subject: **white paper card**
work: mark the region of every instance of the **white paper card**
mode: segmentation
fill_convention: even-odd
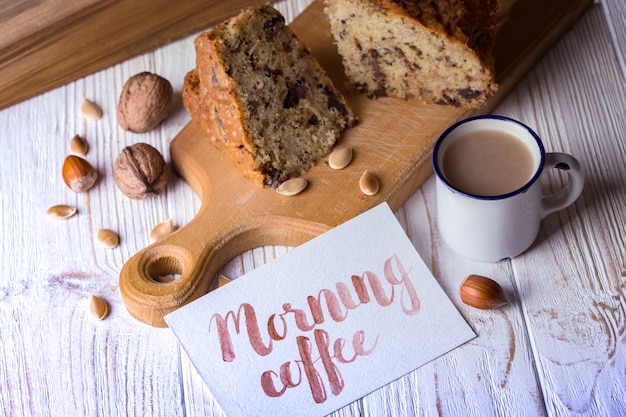
[[[476,336],[460,315],[421,259],[387,204],[382,204],[366,212],[166,316],[166,321],[177,337],[202,378],[227,416],[324,416],[397,379]]]

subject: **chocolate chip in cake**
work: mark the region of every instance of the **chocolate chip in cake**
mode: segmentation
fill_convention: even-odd
[[[326,85],[322,88],[324,88],[324,92],[327,96],[327,104],[328,108],[337,110],[346,121],[349,117],[349,111],[332,89]]]
[[[471,89],[470,87],[462,89],[457,90],[457,93],[462,97],[469,100],[479,97],[482,93],[481,91]]]
[[[283,108],[288,109],[294,107],[298,104],[300,100],[306,97],[307,91],[306,87],[304,84],[303,80],[299,80],[294,84],[288,85],[287,88],[288,89],[287,94],[283,103]]]
[[[272,37],[275,27],[284,25],[285,21],[283,17],[281,16],[276,16],[271,19],[264,22],[263,28],[266,33],[266,37],[267,35],[269,40]]]
[[[256,101],[249,101],[246,106],[248,111],[250,115],[252,115],[256,114],[258,106],[258,102]]]

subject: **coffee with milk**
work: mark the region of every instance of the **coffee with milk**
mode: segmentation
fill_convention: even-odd
[[[455,188],[469,194],[488,197],[508,194],[523,187],[533,176],[537,168],[537,164],[530,149],[522,140],[511,134],[502,131],[485,129],[463,134],[452,141],[446,148],[441,161],[442,172],[447,181]]]

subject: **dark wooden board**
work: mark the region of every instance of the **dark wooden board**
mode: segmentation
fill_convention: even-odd
[[[132,57],[205,29],[235,14],[248,5],[267,3],[268,0],[187,0],[183,1],[161,0],[73,0],[67,1],[39,0],[0,0],[0,110]]]

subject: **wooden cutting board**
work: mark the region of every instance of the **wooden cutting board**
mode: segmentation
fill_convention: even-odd
[[[187,0],[183,1],[161,0],[0,0],[0,109],[4,108],[132,57],[204,29],[235,14],[248,5],[266,3],[270,0]]]
[[[285,197],[268,188],[260,189],[243,177],[226,156],[215,149],[203,136],[198,126],[192,122],[170,143],[171,158],[175,168],[199,195],[203,205],[192,221],[173,234],[141,251],[129,260],[120,272],[120,287],[124,301],[131,315],[152,326],[166,326],[163,316],[207,292],[218,269],[235,256],[252,248],[274,244],[296,246],[343,222],[383,202],[388,202],[392,209],[398,209],[431,174],[431,152],[438,135],[451,124],[467,116],[490,112],[537,61],[581,15],[592,4],[592,0],[519,0],[511,4],[507,19],[499,33],[496,50],[497,74],[500,90],[483,109],[467,110],[387,98],[374,100],[343,90],[360,120],[359,125],[348,130],[337,145],[354,148],[354,160],[344,170],[332,170],[324,160],[304,176],[310,182],[305,191],[295,197]],[[333,44],[321,2],[317,1],[292,23],[292,28],[307,44],[339,88],[345,85],[342,64]],[[359,178],[366,169],[372,172],[380,179],[381,190],[374,196],[365,196],[359,189]],[[163,283],[159,276],[175,275],[177,279]]]

